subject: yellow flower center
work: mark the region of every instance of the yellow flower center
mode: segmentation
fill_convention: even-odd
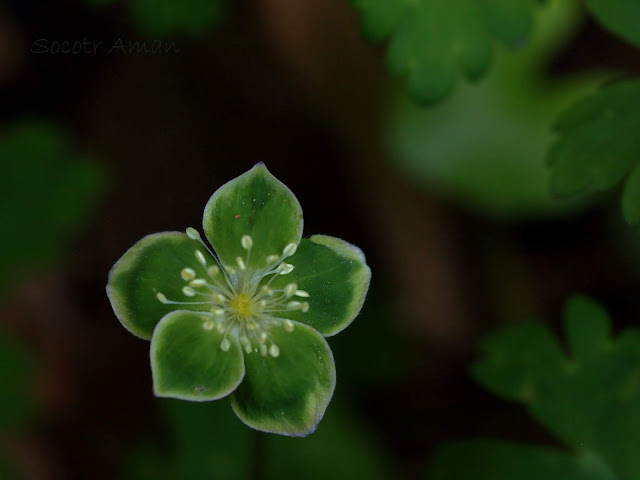
[[[248,319],[252,316],[252,312],[250,300],[249,296],[245,293],[241,293],[231,300],[230,305],[232,309],[236,312],[238,316],[244,319]]]

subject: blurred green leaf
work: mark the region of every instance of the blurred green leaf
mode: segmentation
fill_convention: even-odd
[[[198,36],[204,35],[208,31],[219,23],[223,15],[224,9],[224,0],[132,0],[132,16],[142,34],[164,37],[183,34]]]
[[[426,480],[597,480],[615,480],[616,477],[609,476],[604,472],[592,467],[588,458],[582,459],[568,453],[560,452],[554,449],[516,445],[505,442],[486,440],[458,442],[445,445],[437,451]]]
[[[640,47],[640,0],[586,0],[585,5],[594,16],[601,23],[609,30],[639,47]]]
[[[162,449],[149,442],[139,444],[129,458],[126,467],[127,478],[140,478],[198,480],[203,478],[230,479],[247,478],[251,462],[251,447],[256,435],[265,435],[265,477],[273,480],[311,478],[316,480],[365,478],[370,479],[389,478],[387,465],[377,445],[354,419],[352,412],[346,411],[340,401],[334,401],[314,434],[304,438],[291,438],[267,435],[253,431],[237,422],[237,418],[226,403],[216,402],[195,403],[172,400],[159,400],[166,415],[169,443]]]
[[[640,329],[628,329],[616,338],[609,338],[611,326],[608,316],[598,304],[585,297],[575,297],[567,303],[565,314],[565,327],[570,353],[566,355],[547,326],[539,324],[525,324],[509,328],[490,336],[481,346],[485,356],[473,366],[473,375],[482,385],[495,394],[524,403],[534,418],[544,426],[575,453],[575,457],[581,466],[569,478],[640,479]],[[526,458],[519,454],[508,459],[518,469],[531,459],[532,452],[527,452]],[[469,446],[472,459],[482,453]],[[550,472],[537,478],[557,478]],[[581,470],[594,476],[579,476]],[[486,469],[499,468],[487,464]],[[480,443],[477,448],[484,448]]]
[[[554,126],[559,137],[549,150],[547,159],[551,172],[551,189],[556,195],[566,196],[581,193],[591,193],[608,189],[619,183],[640,160],[640,80],[626,80],[604,86],[594,94],[580,100],[559,116]],[[623,195],[623,213],[628,223],[637,223],[640,219],[640,198],[638,173],[634,172],[630,177]]]
[[[35,384],[35,363],[31,352],[17,339],[6,336],[0,331],[0,470],[0,480],[20,479],[11,460],[4,450],[6,444],[10,443],[14,434],[20,434],[29,427],[37,411]]]
[[[389,38],[388,65],[392,75],[408,77],[408,89],[411,96],[420,103],[432,104],[441,100],[451,92],[461,70],[467,79],[476,80],[483,76],[490,65],[494,41],[498,40],[505,46],[515,49],[524,46],[532,25],[532,12],[538,0],[451,0],[447,2],[436,0],[353,0],[354,5],[361,12],[364,34],[376,42]]]
[[[71,237],[78,232],[95,205],[102,182],[103,175],[94,165],[80,160],[72,148],[66,132],[56,125],[42,121],[32,120],[6,126],[0,131],[0,229],[3,233],[0,239],[0,245],[5,253],[0,259],[0,291],[10,283],[30,269],[48,267],[62,255]]]
[[[529,45],[516,55],[506,52],[498,52],[494,69],[480,85],[463,85],[455,95],[444,103],[428,110],[419,108],[402,96],[397,99],[388,122],[387,140],[390,160],[411,180],[476,211],[495,217],[510,218],[541,216],[565,212],[581,204],[577,201],[555,201],[548,190],[548,172],[542,159],[553,138],[548,126],[558,113],[583,94],[593,89],[604,76],[594,74],[559,78],[551,77],[547,71],[549,63],[558,50],[565,45],[579,24],[581,10],[575,1],[562,0],[548,3],[538,14]]]
[[[0,333],[0,385],[3,385],[0,389],[0,431],[13,431],[25,428],[29,423],[36,409],[34,385],[34,363],[31,353],[17,340],[6,336]]]

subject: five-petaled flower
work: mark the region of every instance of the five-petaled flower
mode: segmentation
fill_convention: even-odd
[[[151,341],[151,363],[155,395],[195,401],[209,401],[231,395],[231,404],[237,416],[249,426],[259,430],[287,435],[303,436],[313,432],[324,414],[335,388],[335,367],[332,353],[324,337],[336,334],[348,326],[360,311],[368,288],[371,274],[361,250],[342,240],[320,234],[302,240],[302,210],[294,194],[262,165],[258,165],[219,188],[207,203],[203,218],[204,235],[214,249],[209,248],[196,229],[188,228],[185,233],[165,232],[147,236],[134,245],[114,266],[109,275],[107,293],[118,319],[133,334]]]

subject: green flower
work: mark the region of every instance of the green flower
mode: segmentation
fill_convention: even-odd
[[[213,249],[209,248],[196,229],[188,228],[185,233],[165,232],[147,236],[134,245],[114,266],[109,275],[107,293],[118,319],[133,334],[151,341],[151,363],[154,391],[157,396],[196,401],[215,400],[231,394],[232,409],[245,424],[259,430],[287,435],[304,436],[313,432],[324,413],[335,388],[335,367],[332,353],[324,337],[337,334],[349,325],[360,311],[368,288],[371,272],[360,249],[342,240],[320,234],[302,239],[302,211],[296,196],[261,164],[219,188],[207,203],[203,218],[203,230]]]

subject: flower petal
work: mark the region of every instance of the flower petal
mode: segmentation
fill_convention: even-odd
[[[238,417],[249,426],[258,430],[292,436],[305,436],[313,432],[321,419],[333,394],[335,383],[335,367],[332,353],[325,339],[315,330],[305,325],[292,321],[293,329],[286,329],[281,325],[273,324],[267,331],[269,338],[267,344],[271,350],[271,342],[277,346],[279,352],[275,358],[271,351],[264,356],[258,351],[245,355],[246,377],[231,398],[233,408]]]
[[[221,333],[216,329],[216,320],[212,315],[186,311],[175,311],[165,316],[158,324],[153,334],[150,352],[154,391],[156,396],[195,401],[207,401],[221,398],[232,392],[242,380],[245,372],[241,347],[236,337],[232,335]]]
[[[200,300],[201,297],[188,298],[183,294],[182,289],[187,284],[181,277],[181,271],[185,268],[191,268],[201,276],[207,274],[203,266],[196,260],[195,251],[199,250],[211,265],[214,261],[198,242],[190,239],[184,234],[177,232],[164,232],[146,236],[129,249],[116,263],[110,271],[107,287],[107,293],[115,313],[122,324],[133,334],[145,339],[150,339],[156,325],[164,315],[177,309],[203,311],[208,310],[210,305],[186,305],[164,304],[157,297],[158,293],[164,294],[169,300],[187,302]]]
[[[290,283],[296,283],[297,287],[309,294],[309,298],[295,298],[295,300],[307,301],[310,309],[305,312],[298,310],[282,312],[280,316],[307,324],[326,336],[335,335],[348,326],[360,312],[370,283],[371,271],[361,250],[345,241],[337,238],[321,235],[315,235],[307,239],[303,239],[294,255],[287,260],[296,268],[290,273],[276,278],[271,284],[276,288],[281,288]]]
[[[265,258],[270,255],[281,255],[284,247],[291,243],[298,244],[301,237],[303,223],[301,207],[297,199],[291,191],[268,171],[264,164],[260,163],[247,172],[223,185],[212,195],[205,208],[203,219],[203,228],[206,236],[223,263],[228,266],[235,266],[237,257],[246,260],[247,252],[241,243],[243,235],[249,235],[252,240],[251,254],[248,267],[265,267]]]

